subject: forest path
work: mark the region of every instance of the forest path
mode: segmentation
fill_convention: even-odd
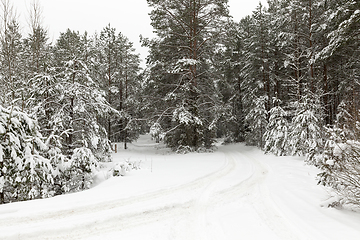
[[[200,160],[206,164],[210,160],[200,158],[213,158],[217,163],[215,170],[202,175],[200,174],[190,181],[185,180],[177,184],[165,187],[123,198],[109,199],[105,198],[99,202],[79,204],[63,208],[26,214],[16,215],[16,206],[12,216],[11,208],[2,211],[0,207],[0,239],[127,239],[169,239],[204,240],[239,239],[239,236],[248,236],[243,239],[261,239],[265,238],[274,240],[283,239],[308,239],[291,220],[284,215],[282,210],[273,199],[273,195],[268,186],[268,178],[272,174],[272,170],[265,161],[261,161],[246,147],[242,145],[221,146],[215,154],[193,154],[188,156],[192,158],[187,161],[177,159],[175,155],[163,155],[171,165],[177,162],[186,169],[194,168]],[[169,181],[175,168],[171,168],[169,175],[161,176],[163,182]],[[91,189],[87,192],[87,197],[95,197],[96,192]],[[117,185],[111,186],[110,191],[116,191]],[[135,176],[140,178],[144,176],[140,173]],[[66,195],[59,198],[68,199]],[[77,193],[70,196],[76,197]],[[26,204],[31,205],[31,201]]]

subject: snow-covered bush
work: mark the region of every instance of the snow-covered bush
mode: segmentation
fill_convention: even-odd
[[[136,170],[140,169],[141,161],[134,161],[126,160],[126,161],[118,163],[109,171],[111,171],[113,176],[125,176],[127,172],[128,172],[132,170]]]
[[[360,123],[354,119],[354,118],[351,114],[351,108],[353,107],[351,102],[343,101],[342,101],[337,108],[338,112],[336,116],[336,125],[337,129],[338,137],[344,140],[352,139],[353,140],[359,137],[360,127],[359,125]]]
[[[65,180],[65,176],[64,174],[68,168],[69,164],[68,163],[68,158],[62,153],[61,149],[52,145],[50,145],[47,154],[47,158],[49,159],[54,170],[53,177],[53,183],[51,187],[52,193],[52,195],[59,195],[64,193],[64,189],[63,188]]]
[[[94,175],[99,167],[99,163],[98,161],[90,149],[84,147],[80,148],[76,148],[73,153],[71,157],[67,162],[63,164],[63,168],[62,171],[64,180],[63,191],[66,192],[73,192],[90,188]]]
[[[195,148],[189,147],[191,146],[186,146],[180,145],[176,150],[175,152],[179,154],[186,154],[192,152],[196,151],[193,149]]]
[[[126,174],[126,165],[123,163],[118,163],[120,164],[116,164],[113,169],[111,169],[113,177],[114,176],[125,176]]]
[[[330,206],[340,207],[341,206],[348,206],[360,209],[360,143],[358,139],[360,131],[360,123],[352,116],[348,110],[352,106],[343,102],[338,106],[337,122],[335,126],[327,129],[327,140],[322,153],[318,155],[310,155],[309,157],[321,171],[318,175],[319,180],[319,184],[331,187],[335,192],[335,197],[328,201]]]
[[[217,150],[217,147],[215,146],[211,146],[210,148],[200,147],[196,150],[196,152],[201,153],[211,153]]]
[[[150,134],[152,138],[153,139],[158,143],[159,143],[161,139],[162,141],[163,136],[163,132],[162,128],[160,124],[156,122],[156,123],[153,124],[150,128]]]
[[[329,206],[348,206],[360,208],[360,142],[349,140],[345,142],[340,142],[338,137],[336,135],[337,133],[333,130],[332,135],[326,143],[324,153],[316,157],[316,164],[322,172],[318,174],[319,184],[330,187],[335,190],[337,196]]]
[[[44,157],[47,148],[43,141],[36,122],[24,113],[14,108],[6,109],[0,106],[0,203],[23,200],[32,199],[39,197],[44,197],[48,195],[48,186],[52,183],[53,179],[52,175],[53,169],[49,160]]]
[[[127,166],[128,164],[129,169],[138,170],[141,168],[141,160],[138,161],[134,161],[126,160]]]

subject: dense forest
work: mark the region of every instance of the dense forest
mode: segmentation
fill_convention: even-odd
[[[140,42],[149,49],[145,70],[140,68],[140,59],[128,38],[109,25],[92,36],[68,29],[53,43],[49,43],[48,34],[41,21],[40,6],[35,0],[30,12],[30,33],[24,37],[20,30],[20,24],[9,0],[1,0],[0,59],[0,203],[46,197],[89,188],[93,175],[100,161],[110,161],[111,142],[123,142],[125,147],[143,133],[150,132],[156,141],[163,141],[177,153],[212,151],[216,138],[225,138],[224,143],[241,142],[259,147],[269,154],[305,156],[306,162],[319,168],[318,183],[334,188],[339,197],[333,206],[360,205],[360,144],[358,140],[360,131],[359,117],[360,63],[360,2],[353,0],[268,0],[268,8],[259,4],[252,14],[235,23],[230,16],[227,0],[146,0],[152,9],[150,15],[153,28],[157,36],[153,39],[141,38]]]

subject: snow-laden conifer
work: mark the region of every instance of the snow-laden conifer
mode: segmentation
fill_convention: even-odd
[[[116,110],[110,107],[105,98],[105,94],[91,76],[90,68],[91,64],[90,57],[89,40],[86,34],[82,35],[76,32],[68,30],[67,32],[62,33],[54,49],[55,66],[47,78],[42,78],[49,81],[49,88],[45,91],[51,91],[44,93],[50,97],[39,103],[38,108],[42,120],[48,119],[47,126],[47,143],[50,149],[48,157],[56,170],[55,183],[55,190],[58,195],[69,190],[73,191],[80,188],[74,187],[68,187],[68,183],[74,175],[68,173],[69,165],[78,149],[86,149],[83,153],[82,161],[92,161],[92,155],[99,161],[108,161],[110,157],[110,147],[106,131],[99,121],[108,114],[119,114]],[[77,167],[81,171],[80,166],[76,165],[70,168],[73,173]]]
[[[321,108],[319,102],[315,96],[304,96],[301,100],[294,103],[295,111],[291,126],[291,132],[289,135],[290,140],[289,143],[289,147],[292,155],[304,156],[312,151],[318,152],[322,148],[323,144],[322,128],[321,121]]]
[[[53,170],[49,160],[43,157],[47,147],[42,140],[36,121],[30,118],[24,113],[13,107],[6,109],[0,106],[0,203],[12,201],[32,199],[39,197],[45,197],[52,194],[50,191],[53,180],[52,174]]]
[[[97,80],[100,88],[105,91],[105,97],[110,106],[118,110],[121,114],[111,114],[107,115],[103,125],[107,131],[109,140],[115,142],[124,142],[124,148],[127,149],[127,143],[135,140],[138,136],[137,116],[139,115],[138,108],[140,108],[139,94],[140,78],[138,77],[140,69],[140,59],[128,38],[121,33],[116,33],[116,29],[109,24],[100,32],[99,36],[94,36],[93,43],[94,53],[93,78]]]
[[[274,99],[274,107],[270,111],[269,123],[268,123],[264,137],[265,144],[264,148],[265,152],[270,152],[278,156],[282,156],[288,154],[288,146],[287,141],[289,141],[289,124],[287,119],[287,113],[280,105],[281,101],[278,99]]]
[[[267,118],[268,116],[268,112],[266,111],[266,107],[265,105],[267,101],[267,96],[263,96],[261,97],[253,99],[253,103],[252,107],[247,115],[245,119],[250,129],[246,136],[246,140],[247,144],[254,145],[256,145],[261,148],[264,146],[263,137],[265,133],[266,127],[268,124]]]
[[[203,124],[202,120],[199,117],[192,113],[188,106],[187,107],[185,104],[173,110],[172,119],[173,129],[167,132],[165,136],[165,141],[169,146],[175,150],[178,149],[183,149],[184,147],[190,151],[196,150],[196,147],[200,147],[203,140],[204,131],[202,126]],[[192,136],[196,135],[197,137]]]
[[[24,111],[25,100],[28,94],[27,83],[24,79],[23,62],[24,55],[20,25],[12,5],[9,1],[3,1],[0,11],[1,18],[0,41],[0,72],[1,76],[0,81],[1,86],[0,91],[0,104],[5,107],[18,105]]]
[[[213,57],[218,49],[223,47],[221,37],[228,14],[228,7],[225,1],[214,0],[206,1],[194,1],[190,4],[185,4],[181,1],[148,0],[148,4],[154,9],[151,13],[151,24],[157,32],[157,38],[150,40],[143,39],[143,43],[150,48],[150,54],[148,58],[149,70],[149,77],[145,84],[146,93],[150,102],[147,109],[153,116],[152,122],[159,122],[167,133],[166,139],[169,146],[176,148],[182,145],[195,150],[202,147],[210,147],[214,134],[213,128],[214,124],[214,119],[218,119],[219,96],[216,85],[220,78],[213,67]],[[174,112],[178,121],[173,121]]]
[[[74,192],[90,188],[91,184],[93,180],[93,177],[96,171],[99,166],[99,162],[98,161],[90,149],[85,147],[83,147],[74,149],[73,154],[63,167],[62,174],[64,174],[63,183],[63,192]]]

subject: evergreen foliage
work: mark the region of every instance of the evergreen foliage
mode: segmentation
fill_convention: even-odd
[[[44,157],[45,153],[48,149],[42,139],[37,123],[27,115],[21,112],[17,108],[11,107],[7,109],[0,106],[0,204],[14,201],[18,201],[32,199],[40,197],[45,197],[52,194],[50,185],[53,183],[53,169],[49,160]]]
[[[215,0],[207,1],[193,1],[185,2],[177,0],[173,1],[158,1],[148,0],[149,6],[155,9],[151,12],[152,26],[157,30],[158,38],[151,40],[143,40],[144,44],[150,47],[150,54],[148,61],[150,68],[150,72],[146,90],[151,93],[152,104],[157,103],[148,110],[154,112],[154,121],[160,123],[166,134],[165,140],[169,146],[175,149],[182,146],[194,149],[201,147],[210,147],[214,134],[213,128],[214,122],[222,114],[220,106],[218,89],[215,83],[218,79],[212,67],[211,60],[215,50],[222,46],[218,42],[224,21],[228,15],[227,2]]]
[[[70,192],[74,192],[90,188],[91,184],[93,180],[93,176],[99,166],[99,162],[90,149],[85,147],[83,147],[74,149],[73,154],[66,164],[62,166],[60,178],[61,180],[57,183],[63,188],[57,191]]]
[[[267,101],[267,97],[263,96],[264,97],[255,98],[253,102],[253,105],[245,119],[248,123],[249,131],[246,136],[246,142],[251,145],[255,145],[261,148],[265,147],[264,146],[263,137],[265,133],[266,127],[268,124],[267,119],[268,111],[267,113],[265,105]]]
[[[1,66],[0,70],[1,76],[1,104],[6,107],[13,105],[16,105],[24,109],[24,105],[26,97],[27,89],[26,81],[22,81],[24,74],[24,65],[23,47],[21,40],[20,25],[10,5],[8,6],[3,4],[2,8],[3,12],[2,17],[2,24],[0,44],[0,52]]]
[[[2,26],[0,37],[0,52],[1,116],[2,122],[1,129],[1,189],[0,193],[1,203],[51,196],[71,191],[76,191],[89,188],[100,161],[109,161],[111,150],[107,126],[104,120],[110,118],[115,130],[119,128],[119,121],[123,121],[122,129],[117,131],[126,132],[126,140],[131,141],[139,135],[136,121],[139,98],[138,91],[140,82],[139,73],[139,58],[133,51],[132,45],[125,36],[119,34],[116,40],[116,58],[110,60],[109,65],[119,67],[110,73],[117,79],[116,84],[105,89],[102,69],[105,47],[99,43],[99,37],[68,30],[60,35],[55,44],[48,43],[47,31],[42,27],[41,16],[41,9],[38,2],[33,2],[30,8],[30,16],[29,20],[30,30],[28,36],[24,37],[20,34],[20,26],[10,0],[1,1]],[[109,89],[113,90],[115,101],[107,101]],[[117,137],[110,140],[122,140]]]
[[[294,102],[296,111],[292,120],[291,127],[291,132],[289,136],[289,142],[288,142],[291,154],[296,155],[303,156],[307,154],[311,151],[319,152],[322,148],[323,143],[323,139],[320,118],[321,120],[321,109],[319,105],[319,101],[315,99],[305,96],[298,102]]]
[[[135,49],[132,47],[132,43],[125,36],[120,33],[116,34],[116,29],[111,27],[110,24],[101,31],[99,36],[94,36],[95,47],[94,52],[95,58],[94,69],[95,67],[94,75],[100,87],[105,91],[106,99],[110,106],[117,110],[120,114],[110,114],[103,120],[107,130],[110,141],[124,142],[125,150],[127,142],[137,139],[139,131],[137,117],[139,110],[139,96],[137,96],[140,82],[138,76],[140,68],[139,66],[140,62],[138,55],[134,53]]]
[[[289,130],[290,125],[287,119],[288,113],[280,106],[281,102],[280,100],[275,98],[274,101],[274,107],[270,111],[269,116],[270,114],[269,120],[264,137],[265,144],[264,149],[267,154],[269,152],[279,156],[289,155],[289,148],[288,144],[289,140],[290,128]]]

